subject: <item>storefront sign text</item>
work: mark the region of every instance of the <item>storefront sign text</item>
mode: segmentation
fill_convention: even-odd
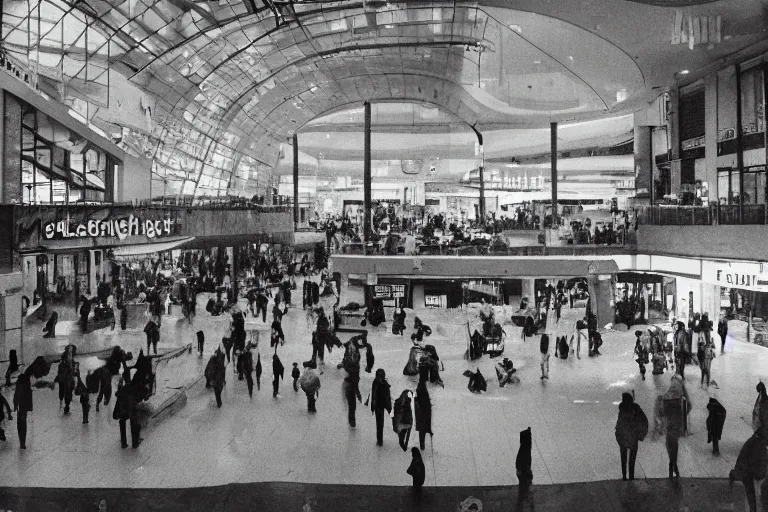
[[[702,281],[730,288],[744,289],[758,291],[768,291],[767,281],[768,276],[761,274],[760,263],[738,262],[715,262],[706,260],[702,262]]]
[[[48,240],[55,239],[60,239],[94,237],[115,237],[121,240],[131,236],[145,236],[151,239],[171,234],[172,221],[168,219],[162,220],[143,220],[130,214],[128,217],[120,219],[109,219],[101,221],[92,219],[82,223],[71,223],[65,220],[45,224],[43,230],[44,238]]]
[[[374,297],[378,299],[386,299],[405,298],[405,285],[378,285],[374,287]]]

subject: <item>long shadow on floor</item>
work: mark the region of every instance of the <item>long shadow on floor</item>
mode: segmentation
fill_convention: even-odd
[[[483,512],[536,511],[620,511],[639,512],[740,510],[744,508],[745,499],[743,487],[737,483],[731,491],[725,479],[683,479],[676,483],[662,478],[630,482],[608,481],[533,487],[529,499],[518,504],[517,487],[425,487],[418,503],[409,487],[330,485],[272,482],[183,489],[80,489],[0,488],[0,509],[15,511],[96,511],[103,500],[107,510],[166,511],[256,511],[316,512],[411,511],[438,512],[479,510],[471,505],[479,499]]]

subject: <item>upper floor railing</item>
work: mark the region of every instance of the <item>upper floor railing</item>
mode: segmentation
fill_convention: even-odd
[[[747,204],[741,205],[682,206],[645,206],[637,208],[637,219],[639,224],[665,226],[677,226],[698,225],[702,226],[715,225],[768,225],[768,207],[763,204]],[[740,208],[743,213],[740,217]]]

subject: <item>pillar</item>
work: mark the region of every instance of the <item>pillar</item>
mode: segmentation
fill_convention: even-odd
[[[720,196],[721,191],[718,191],[717,161],[718,113],[718,102],[717,73],[711,73],[705,77],[705,149],[706,179],[708,186],[709,197],[710,204],[715,204]],[[727,190],[724,195],[727,197]]]
[[[364,106],[364,174],[363,178],[364,196],[364,242],[367,244],[371,239],[372,218],[371,217],[372,213],[371,180],[371,104],[365,101]]]
[[[743,218],[744,210],[743,206],[744,188],[744,166],[743,151],[744,147],[743,143],[742,110],[742,95],[741,72],[741,67],[737,64],[735,69],[736,77],[736,124],[737,164],[739,179],[739,189],[740,193],[739,208],[739,224],[743,224]]]
[[[559,225],[558,220],[558,209],[557,180],[557,138],[558,126],[557,122],[550,123],[551,147],[551,186],[552,208],[552,226],[554,227]]]
[[[610,275],[588,275],[588,285],[590,297],[590,304],[592,312],[597,318],[597,328],[602,329],[608,324],[614,322],[615,308],[613,296],[615,277]]]
[[[534,306],[536,301],[535,292],[535,278],[522,278],[522,284],[521,299],[527,297],[529,300],[529,305]]]
[[[634,116],[635,121],[634,126],[634,150],[635,182],[636,198],[646,200],[650,203],[653,185],[653,172],[652,127],[644,124],[637,113]]]
[[[299,219],[299,168],[298,137],[297,133],[294,133],[292,142],[293,148],[293,206],[294,230],[298,229]]]
[[[670,146],[670,194],[679,194],[681,186],[681,172],[680,149],[679,126],[679,99],[678,90],[676,87],[669,91],[669,112],[668,116],[669,120]]]

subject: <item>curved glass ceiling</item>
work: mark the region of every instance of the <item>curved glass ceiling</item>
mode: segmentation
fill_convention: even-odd
[[[225,0],[215,2],[132,0],[30,0],[3,2],[2,47],[7,55],[30,72],[37,87],[67,104],[106,133],[111,125],[99,117],[96,107],[110,104],[109,69],[122,73],[151,98],[151,133],[140,134],[123,127],[123,144],[138,136],[154,159],[153,168],[168,194],[224,195],[256,193],[266,185],[285,145],[296,130],[324,113],[365,101],[394,100],[426,102],[446,109],[464,121],[497,126],[540,125],[554,118],[571,119],[607,112],[644,89],[642,75],[632,59],[607,42],[586,31],[548,17],[506,9],[483,8],[471,3],[438,2],[400,3],[340,1],[296,1],[284,4],[279,21],[261,2]]]

